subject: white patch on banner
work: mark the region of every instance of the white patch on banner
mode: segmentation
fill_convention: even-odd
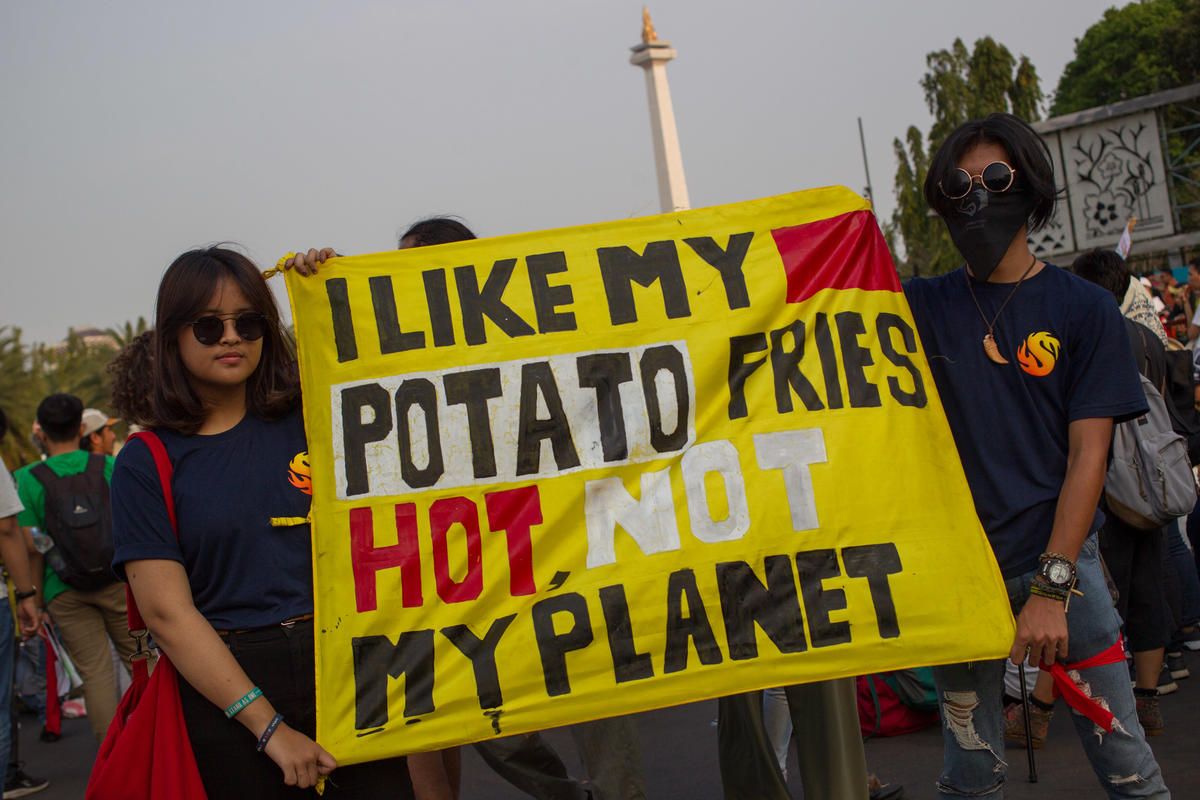
[[[337,499],[398,496],[417,491],[540,479],[574,472],[648,462],[685,451],[694,442],[696,398],[693,368],[686,341],[651,343],[626,349],[588,351],[416,373],[331,385],[331,425]],[[448,403],[446,378],[492,370],[498,373],[497,396],[473,396]],[[361,433],[376,421],[372,406],[361,406],[357,415],[347,407],[350,422],[343,422],[343,398],[346,390],[369,386],[379,400],[386,391],[388,404],[379,406],[383,419],[371,434]],[[608,356],[628,371],[628,380],[620,372],[599,379],[593,373],[590,385],[581,385],[580,361],[591,356]],[[522,392],[527,416],[533,419],[526,432],[525,460],[520,464]],[[344,428],[358,419],[360,436],[370,440],[355,445]],[[366,477],[348,492],[348,470],[352,464]],[[408,399],[403,405],[397,430],[397,392],[404,388]],[[489,441],[495,469],[488,469],[484,443]],[[650,350],[651,360],[643,371],[643,359]],[[606,393],[613,397],[611,404],[602,403]],[[414,484],[405,479],[406,466]]]
[[[741,539],[750,528],[750,516],[747,494],[736,448],[727,439],[698,444],[687,451],[681,460],[681,467],[686,494],[692,534],[701,542],[712,543]],[[715,520],[711,515],[704,478],[711,472],[717,472],[722,477],[728,514],[723,520]]]
[[[818,428],[758,434],[753,436],[758,464],[762,469],[778,469],[782,471],[794,531],[812,530],[819,527],[812,480],[808,466],[813,463],[825,463],[826,455],[823,432]]]
[[[676,520],[669,474],[669,469],[641,474],[641,500],[634,499],[625,489],[620,478],[613,477],[585,482],[585,513],[588,543],[587,568],[591,568],[615,563],[615,532],[617,525],[624,529],[645,555],[680,549],[681,544]]]

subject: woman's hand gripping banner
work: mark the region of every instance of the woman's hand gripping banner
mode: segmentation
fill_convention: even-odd
[[[895,270],[867,202],[843,188],[826,188],[739,204],[602,224],[332,260],[314,278],[287,275],[298,341],[314,493],[312,510],[317,632],[318,739],[342,763],[357,762],[767,687],[915,666],[1004,656],[1014,629],[1003,584],[980,524]]]

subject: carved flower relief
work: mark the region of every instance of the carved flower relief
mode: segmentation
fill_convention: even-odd
[[[1113,180],[1121,175],[1125,168],[1123,159],[1115,153],[1110,151],[1097,165],[1096,169],[1105,180],[1109,186]]]
[[[1128,200],[1125,196],[1106,191],[1093,195],[1089,195],[1084,198],[1084,215],[1089,227],[1099,231],[1105,231],[1115,222],[1124,220],[1129,216],[1130,210]]]

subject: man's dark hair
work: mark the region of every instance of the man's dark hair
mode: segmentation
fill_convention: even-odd
[[[398,240],[402,243],[406,238],[411,238],[413,247],[419,247],[451,243],[460,241],[476,239],[476,235],[462,222],[450,217],[429,217],[412,224]]]
[[[1076,275],[1098,285],[1112,293],[1120,305],[1128,289],[1132,273],[1126,261],[1116,251],[1109,249],[1095,249],[1081,254],[1073,261],[1071,269]]]
[[[81,400],[77,397],[69,394],[57,393],[49,396],[42,400],[37,409],[36,418],[46,438],[55,443],[73,442],[79,439],[83,406]]]
[[[3,409],[0,409],[0,441],[3,441],[8,429],[7,417]]]
[[[943,217],[953,210],[953,201],[946,197],[937,185],[955,169],[963,156],[974,147],[983,143],[997,144],[1005,150],[1015,174],[1015,185],[1021,185],[1034,196],[1037,202],[1029,218],[1029,233],[1039,230],[1052,218],[1058,193],[1055,186],[1051,156],[1046,144],[1027,123],[1015,116],[1005,113],[993,113],[982,119],[968,121],[953,131],[940,146],[931,161],[923,188],[925,199],[930,208]]]

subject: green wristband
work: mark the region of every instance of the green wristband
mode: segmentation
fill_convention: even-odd
[[[238,700],[227,708],[224,713],[227,718],[231,719],[256,699],[262,695],[262,690],[257,685]]]

